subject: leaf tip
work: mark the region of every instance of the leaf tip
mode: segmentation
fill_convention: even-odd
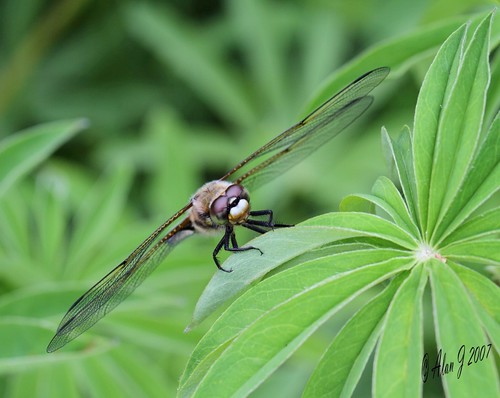
[[[90,120],[87,118],[82,118],[77,121],[76,126],[79,129],[86,129],[90,127]]]

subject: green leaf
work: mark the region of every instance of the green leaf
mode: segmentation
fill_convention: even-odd
[[[279,283],[280,289],[284,289],[288,286],[302,286],[301,291],[266,311],[266,305],[261,312],[259,306],[262,295],[256,297],[253,289],[247,293],[251,296],[260,315],[257,319],[240,333],[213,364],[198,385],[193,396],[245,396],[252,391],[302,344],[317,328],[332,316],[347,300],[396,273],[408,268],[410,264],[407,258],[396,258],[383,263],[363,267],[337,275],[330,258],[326,257],[292,268],[269,279]],[[309,286],[311,279],[317,278],[313,275],[327,271],[331,276]],[[231,316],[239,316],[234,311]],[[269,289],[267,295],[273,294]],[[296,273],[300,272],[301,278]]]
[[[0,143],[0,195],[2,195],[12,184],[30,171],[38,164],[47,158],[52,152],[74,136],[77,133],[87,127],[88,123],[85,119],[72,120],[49,123],[37,126],[11,136]]]
[[[314,109],[330,96],[332,92],[336,92],[355,78],[368,70],[372,69],[381,65],[386,65],[391,68],[393,77],[399,73],[403,73],[409,66],[418,61],[420,57],[427,56],[429,51],[440,45],[450,34],[467,20],[467,18],[454,18],[449,20],[417,29],[410,33],[382,43],[372,47],[337,71],[333,74],[313,98],[316,98],[307,108],[310,112]]]
[[[366,236],[375,237],[389,241],[395,244],[408,249],[414,249],[418,244],[415,238],[406,231],[393,223],[375,215],[363,213],[329,213],[327,214],[312,218],[300,224],[303,226],[323,226],[352,232],[362,236]]]
[[[437,238],[434,230],[439,224],[461,187],[479,142],[486,99],[486,92],[489,81],[489,37],[492,17],[491,13],[478,27],[474,33],[472,40],[464,54],[453,86],[448,96],[442,104],[442,112],[439,119],[439,125],[437,134],[429,192],[429,205],[428,232],[432,231],[431,242]],[[416,118],[422,119],[422,115],[416,114]],[[450,70],[449,74],[453,76],[454,71]]]
[[[482,326],[484,330],[487,334],[489,339],[492,344],[492,349],[496,350],[497,356],[500,351],[500,322],[487,312],[485,308],[472,297],[473,304],[475,309],[478,316],[481,320]]]
[[[402,283],[389,307],[375,358],[374,373],[373,396],[396,397],[422,395],[422,381],[420,376],[421,360],[423,353],[423,331],[422,298],[427,279],[427,274],[422,264],[412,268],[410,276]]]
[[[211,51],[203,40],[204,36],[202,30],[197,32],[194,26],[187,26],[182,24],[182,20],[169,9],[144,3],[133,3],[126,8],[125,19],[127,27],[131,33],[135,37],[147,48],[153,51],[161,61],[171,68],[217,112],[219,116],[236,126],[248,126],[254,121],[253,111],[245,96],[242,82],[224,60],[217,57],[215,51]]]
[[[413,222],[405,203],[401,195],[393,183],[387,177],[380,177],[376,182],[372,189],[373,195],[360,194],[347,196],[352,201],[355,197],[378,206],[386,212],[393,219],[394,223],[414,236],[419,236],[419,232],[417,227]],[[359,211],[363,209],[362,207],[358,207]]]
[[[447,236],[460,226],[467,218],[491,197],[500,189],[500,154],[500,113],[498,113],[488,132],[469,170],[461,190],[450,207],[448,213],[443,219],[438,230],[438,234],[443,239],[448,241]]]
[[[394,211],[394,215],[391,215],[397,225],[406,227],[406,230],[410,232],[413,236],[418,237],[419,235],[419,231],[415,222],[412,218],[406,203],[398,190],[392,181],[385,177],[380,177],[376,182],[372,190],[373,194],[387,202]]]
[[[335,274],[339,276],[357,268],[375,264],[382,264],[396,257],[400,258],[407,256],[407,252],[391,249],[365,249],[319,257],[324,260],[317,259],[300,264],[283,272],[263,281],[237,299],[226,312],[225,311],[200,342],[193,353],[180,383],[184,385],[187,378],[193,379],[194,368],[198,376],[203,375],[207,362],[213,361],[212,354],[219,350],[221,346],[232,340],[238,333],[257,319],[263,312],[268,311],[303,291],[308,286],[312,286]],[[318,266],[315,272],[311,272],[310,263],[314,267],[317,261],[326,261],[328,258],[328,264],[335,264],[335,267],[327,267],[323,269]],[[267,292],[274,292],[268,295]]]
[[[429,268],[432,291],[434,311],[434,321],[438,346],[438,353],[441,349],[441,357],[439,361],[437,353],[429,354],[430,376],[437,376],[432,370],[436,364],[441,365],[439,371],[445,390],[449,396],[466,397],[476,396],[479,390],[483,396],[500,396],[500,390],[498,379],[498,374],[495,368],[494,354],[490,351],[490,357],[469,366],[470,350],[488,344],[488,340],[481,328],[481,322],[477,315],[465,289],[457,275],[447,266],[440,261],[431,258],[429,262]],[[453,373],[444,374],[445,369],[444,364],[454,362]]]
[[[403,190],[406,204],[414,224],[416,223],[418,218],[417,213],[417,193],[415,179],[414,164],[412,154],[412,148],[413,146],[411,133],[407,125],[400,133],[398,137],[393,140],[389,135],[386,129],[382,127],[382,138],[384,147],[386,147],[391,154],[395,164],[399,181]]]
[[[483,309],[500,324],[500,289],[493,282],[483,275],[467,267],[461,265],[452,261],[447,261],[447,265],[455,272],[470,294],[472,294],[476,300],[480,303]]]
[[[461,241],[472,240],[500,233],[500,207],[498,207],[477,215],[471,218],[461,225],[442,242],[441,247],[451,243],[456,243]]]
[[[491,75],[490,88],[488,91],[488,97],[486,105],[485,116],[485,124],[488,125],[492,122],[498,112],[500,108],[500,90],[494,88],[500,87],[500,56],[497,52],[493,52],[490,66],[491,68]],[[495,45],[493,42],[492,47],[493,49]],[[494,22],[498,23],[496,18]]]
[[[381,326],[388,307],[402,281],[408,277],[407,273],[401,273],[378,295],[376,296],[355,314],[342,329],[324,354],[308,382],[303,393],[303,397],[323,397],[352,396],[355,388],[373,350],[380,333]]]
[[[375,204],[382,208],[383,202],[379,201],[381,203],[375,203],[376,199],[368,195],[356,194],[358,195],[349,195],[343,198],[339,206],[339,210],[342,212],[360,212],[374,214],[375,212]]]
[[[443,107],[446,103],[453,84],[459,65],[466,27],[462,26],[453,33],[444,43],[439,50],[430,67],[422,84],[418,98],[415,113],[413,135],[413,153],[415,168],[416,184],[418,201],[419,221],[422,230],[427,238],[429,220],[431,187],[433,176],[436,172],[434,162],[438,144],[439,128],[442,118]]]
[[[188,330],[197,325],[228,300],[235,296],[273,269],[306,252],[324,245],[358,235],[359,233],[332,228],[303,226],[276,230],[252,240],[248,245],[258,247],[264,255],[252,251],[231,256],[223,265],[224,268],[234,270],[229,276],[225,273],[217,272],[210,281],[198,301]]]
[[[90,192],[84,199],[75,217],[74,233],[70,242],[68,253],[68,261],[63,270],[63,274],[71,274],[73,280],[83,273],[89,272],[88,265],[94,255],[94,249],[104,242],[121,215],[132,179],[132,171],[126,166],[119,165],[100,178]]]
[[[49,364],[67,361],[71,359],[78,358],[88,357],[96,355],[101,356],[102,353],[110,348],[115,343],[108,343],[101,346],[97,345],[88,350],[83,350],[76,354],[66,353],[59,356],[48,357],[43,349],[52,332],[48,330],[46,323],[38,319],[15,316],[5,316],[0,321],[0,336],[5,346],[0,355],[0,375],[7,375],[17,372],[42,369]]]
[[[249,245],[259,248],[265,255],[259,256],[249,252],[231,256],[224,264],[224,268],[233,270],[229,284],[227,275],[220,273],[216,273],[205,289],[196,306],[192,321],[188,329],[198,324],[215,310],[224,302],[230,299],[271,270],[298,256],[318,247],[347,238],[362,236],[369,236],[386,240],[397,247],[416,248],[417,243],[412,236],[392,223],[377,216],[361,213],[332,213],[310,219],[296,227],[287,229],[276,230],[269,234],[252,240]]]
[[[450,258],[458,260],[462,260],[481,263],[488,265],[493,263],[500,264],[500,239],[492,240],[480,239],[482,240],[470,241],[464,241],[451,244],[441,250],[441,254],[447,258]]]
[[[22,189],[12,189],[0,199],[0,218],[3,222],[0,225],[0,234],[5,248],[3,253],[4,260],[12,256],[16,256],[21,253],[29,253],[32,248],[32,238],[30,232],[25,226],[28,218],[29,210],[24,200],[26,196]]]

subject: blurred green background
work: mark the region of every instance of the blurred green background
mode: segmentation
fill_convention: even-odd
[[[420,1],[401,0],[343,1],[156,1],[95,2],[82,0],[46,1],[1,0],[0,9],[0,139],[42,122],[85,117],[91,124],[0,197],[0,397],[173,396],[180,375],[192,349],[211,321],[187,334],[183,334],[198,296],[215,269],[210,255],[218,238],[193,238],[180,245],[138,291],[88,333],[53,355],[44,353],[60,319],[72,302],[129,254],[154,229],[188,201],[191,194],[206,180],[218,178],[243,158],[304,116],[313,103],[335,94],[325,82],[344,65],[373,46],[404,39],[413,32],[450,21],[464,21],[473,14],[491,9],[496,2],[464,0]],[[381,125],[396,133],[404,124],[411,124],[420,81],[439,43],[425,51],[417,52],[397,62],[375,57],[344,72],[352,79],[376,66],[391,66],[394,72],[375,93],[375,105],[355,125],[290,173],[252,194],[254,208],[273,208],[278,222],[295,223],[317,214],[336,210],[343,195],[368,191],[378,175],[388,174],[380,143]],[[352,309],[323,328],[268,381],[253,396],[298,397],[319,356]],[[360,397],[370,390],[369,376],[360,384]],[[242,231],[241,243],[253,236]],[[426,394],[433,394],[433,385],[426,387]]]

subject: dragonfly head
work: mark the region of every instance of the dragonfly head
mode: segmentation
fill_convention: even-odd
[[[235,225],[241,224],[246,221],[249,215],[250,207],[248,191],[242,186],[238,184],[233,184],[228,187],[225,192],[214,200],[210,206],[211,217],[220,224],[225,224],[229,223]]]

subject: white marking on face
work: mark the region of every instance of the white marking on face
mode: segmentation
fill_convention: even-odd
[[[245,219],[248,213],[249,205],[248,201],[244,199],[240,199],[237,205],[236,206],[231,208],[230,211],[230,219],[235,221],[237,222],[243,219]]]

